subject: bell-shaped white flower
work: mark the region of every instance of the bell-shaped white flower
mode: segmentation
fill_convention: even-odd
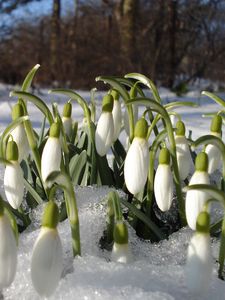
[[[62,121],[66,135],[69,137],[71,136],[72,132],[72,122],[73,124],[71,116],[72,112],[72,106],[70,102],[68,102],[64,105],[63,112]]]
[[[17,263],[17,247],[16,240],[9,221],[7,216],[3,214],[3,208],[1,204],[0,203],[1,208],[0,209],[0,238],[1,236],[0,245],[0,290],[9,286],[13,281],[16,273]]]
[[[17,144],[19,152],[19,156],[18,161],[20,162],[28,156],[29,152],[29,145],[26,133],[23,124],[19,124],[16,128],[12,130],[11,135],[13,138],[13,139]],[[24,116],[24,111],[22,105],[19,103],[15,104],[12,111],[12,119],[15,120],[20,117]]]
[[[106,95],[103,99],[102,112],[98,122],[95,134],[95,144],[97,153],[101,156],[102,156],[106,155],[111,146],[113,142],[114,134],[114,126],[112,113],[113,105],[113,97],[110,95]]]
[[[130,134],[129,119],[128,113],[126,108],[124,112],[124,118],[123,116],[124,122],[124,127],[125,131],[129,137]],[[137,122],[138,118],[138,106],[136,105],[132,105],[133,111],[134,121],[134,125]]]
[[[124,263],[129,263],[133,261],[133,256],[129,246],[128,239],[128,232],[126,224],[122,221],[117,221],[114,228],[114,242],[112,251],[111,256],[111,260],[115,262]]]
[[[178,121],[176,124],[176,134],[175,138],[177,157],[178,168],[180,176],[180,177],[182,180],[186,179],[189,174],[190,170],[190,169],[193,164],[187,139],[186,140],[185,133],[185,126],[183,122],[182,121]]]
[[[24,189],[23,174],[22,170],[18,161],[18,149],[17,144],[13,141],[11,141],[7,143],[6,156],[7,160],[9,160],[11,164],[7,164],[5,169],[4,178],[4,187],[5,193],[7,200],[11,206],[15,209],[19,208],[22,202],[24,193]]]
[[[130,193],[135,194],[139,193],[143,189],[145,184],[147,180],[148,169],[149,165],[149,152],[148,141],[146,140],[148,127],[146,120],[142,117],[137,123],[135,127],[135,136],[129,149],[126,156],[124,164],[124,175],[126,186]]]
[[[58,209],[56,204],[51,200],[47,205],[42,222],[42,227],[39,235],[34,245],[32,254],[31,263],[31,274],[32,282],[35,288],[39,295],[48,297],[48,296],[52,295],[56,288],[61,277],[62,272],[63,268],[63,254],[61,241],[56,227],[58,222]]]
[[[51,125],[49,137],[45,145],[42,153],[41,162],[41,171],[43,182],[45,182],[47,178],[50,174],[51,173],[55,171],[60,171],[61,157],[61,146],[59,137],[60,133],[60,128],[58,123],[54,123]]]
[[[187,222],[189,226],[192,230],[196,230],[196,221],[198,216],[200,212],[202,212],[205,204],[208,199],[208,194],[205,192],[197,190],[191,190],[187,192],[186,197],[185,210],[186,208],[186,216]],[[196,160],[195,167],[196,165],[196,170],[190,180],[189,185],[198,184],[208,184],[210,183],[209,176],[207,172],[208,166],[208,158],[206,153],[202,152],[197,155]]]
[[[211,174],[216,170],[218,169],[220,161],[222,159],[220,150],[215,145],[209,144],[208,144],[205,149],[206,154],[207,152],[208,158],[208,173]],[[222,117],[219,115],[217,115],[213,117],[211,124],[210,130],[210,134],[215,136],[219,138],[221,138],[222,132]]]
[[[160,151],[159,160],[159,164],[157,169],[156,172],[154,180],[154,193],[156,202],[160,210],[164,212],[170,209],[171,203],[172,205],[173,193],[173,177],[170,166],[170,155],[168,149],[164,148]]]
[[[113,141],[116,141],[118,138],[120,133],[122,122],[122,116],[121,105],[119,101],[119,97],[118,93],[114,92],[112,95],[114,96],[114,103],[112,112],[114,127],[114,134]]]
[[[209,216],[207,212],[203,212],[198,216],[197,223],[197,232],[193,236],[190,241],[188,248],[186,264],[186,283],[189,290],[193,295],[197,296],[201,296],[207,292],[209,288],[213,269],[211,248],[210,244],[209,225]]]

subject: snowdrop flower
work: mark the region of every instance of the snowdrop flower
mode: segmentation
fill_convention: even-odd
[[[102,108],[102,112],[98,122],[95,134],[95,140],[96,150],[99,155],[102,156],[106,155],[113,142],[114,134],[114,125],[112,113],[113,105],[113,99],[112,95],[105,95],[103,99]]]
[[[0,246],[0,290],[4,288],[9,286],[13,281],[16,273],[17,263],[17,246],[15,237],[11,227],[10,222],[8,218],[4,213],[3,203],[0,203],[0,235],[1,239]],[[1,199],[0,202],[2,201]]]
[[[15,141],[9,141],[7,145],[6,153],[6,157],[11,163],[11,164],[6,165],[4,177],[4,187],[5,193],[7,200],[11,206],[15,209],[18,209],[22,203],[24,191],[23,174],[23,173],[18,160],[19,154],[17,145]]]
[[[57,226],[59,218],[59,213],[58,208],[55,202],[49,201],[45,209],[42,221],[42,225],[40,233],[34,245],[32,254],[31,263],[31,274],[32,282],[35,288],[39,295],[44,296],[50,296],[55,290],[57,286],[61,276],[63,267],[63,257],[62,246],[60,238],[57,230]]]
[[[114,228],[114,242],[111,256],[111,260],[115,262],[124,263],[129,263],[133,261],[132,253],[131,252],[128,242],[128,232],[126,224],[122,221],[117,221]]]
[[[215,146],[216,145],[208,144],[205,149],[206,154],[207,152],[209,162],[208,165],[208,173],[211,174],[217,169],[218,169],[220,161],[221,161],[221,155],[220,150]],[[210,134],[219,137],[217,138],[221,138],[222,132],[221,127],[222,129],[222,119],[220,115],[217,115],[212,119],[210,131],[211,130]]]
[[[186,214],[187,222],[189,226],[192,230],[196,230],[196,221],[198,216],[201,211],[203,211],[204,205],[208,199],[208,196],[206,192],[195,190],[191,190],[187,192],[186,197]],[[196,169],[189,183],[189,185],[196,184],[208,184],[210,183],[209,178],[209,176],[207,172],[208,168],[208,158],[206,153],[202,152],[197,155],[195,163],[195,169]]]
[[[156,202],[161,211],[165,212],[165,211],[169,210],[172,202],[173,196],[173,177],[170,166],[170,155],[168,149],[164,148],[160,151],[159,159],[159,163],[158,167],[156,171],[154,182],[154,191]]]
[[[45,182],[47,178],[50,174],[51,173],[55,171],[60,171],[61,157],[61,147],[59,138],[60,134],[60,127],[58,123],[53,123],[50,128],[49,138],[48,139],[45,145],[42,153],[41,162],[41,171],[43,182]]]
[[[185,126],[183,122],[182,121],[178,121],[176,125],[176,134],[175,139],[177,156],[177,160],[180,177],[183,181],[189,175],[190,169],[193,163],[192,160],[189,147],[188,142],[185,136]]]
[[[112,93],[111,93],[114,99],[113,109],[112,112],[114,127],[114,134],[113,141],[116,141],[118,138],[120,133],[122,121],[122,115],[121,106],[119,100],[119,96],[118,92],[117,92],[113,90]]]
[[[66,135],[69,137],[71,136],[72,132],[72,120],[71,116],[72,112],[72,106],[70,102],[68,102],[64,105],[63,112],[62,121]]]
[[[149,150],[147,138],[148,125],[145,119],[142,118],[136,123],[134,135],[134,138],[130,147],[127,153],[124,164],[124,174],[126,186],[130,193],[135,194],[139,193],[144,187],[147,179],[148,170],[149,162]]]
[[[196,296],[199,296],[206,293],[209,287],[213,268],[211,251],[209,230],[210,226],[209,214],[206,212],[201,212],[197,219],[196,231],[190,241],[188,248],[186,266],[186,280],[187,286],[190,292]]]
[[[17,144],[19,152],[19,156],[18,161],[20,162],[28,156],[29,150],[29,145],[26,133],[24,127],[25,126],[21,123],[13,130],[12,130],[11,134],[13,138],[13,139]],[[19,103],[18,103],[13,107],[12,112],[12,117],[13,121],[20,117],[24,116],[24,111],[23,106]]]

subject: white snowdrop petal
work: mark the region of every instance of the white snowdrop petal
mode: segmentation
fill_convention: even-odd
[[[19,155],[18,161],[20,162],[28,156],[29,150],[29,145],[25,130],[23,124],[19,124],[11,133],[12,136],[14,141],[15,141],[18,147]]]
[[[221,155],[220,150],[214,145],[210,144],[206,146],[205,152],[207,153],[208,157],[208,173],[211,174],[217,169],[218,169],[220,161],[221,161]]]
[[[66,135],[69,137],[71,136],[72,132],[72,119],[67,117],[62,117],[62,121]]]
[[[161,211],[165,212],[165,211],[169,210],[170,207],[172,202],[173,196],[173,176],[169,165],[164,164],[160,164],[157,169],[155,176],[154,183],[154,191],[156,202]]]
[[[111,255],[111,260],[115,262],[124,263],[129,263],[133,261],[133,257],[130,249],[129,244],[122,244],[114,243]]]
[[[210,238],[208,234],[204,233],[195,233],[192,238],[189,244],[187,256],[186,269],[186,278],[187,286],[190,291],[197,296],[202,295],[200,294],[206,293],[209,287],[213,268],[212,261],[212,257],[210,245]]]
[[[114,101],[114,104],[112,112],[114,127],[114,132],[113,141],[116,141],[119,136],[121,128],[122,119],[122,115],[121,106],[119,101]]]
[[[24,189],[23,177],[23,173],[20,166],[18,162],[6,166],[5,170],[4,179],[4,188],[6,197],[9,203],[14,209],[18,209],[21,204],[23,199]]]
[[[107,153],[113,142],[114,131],[114,127],[112,113],[108,112],[102,112],[98,122],[95,134],[95,143],[97,152],[100,156],[104,156]]]
[[[194,190],[191,190],[187,192],[186,197],[186,203],[185,203],[187,223],[192,230],[196,230],[196,223],[198,215],[203,209],[204,205],[208,198],[209,198],[207,193],[206,192]],[[209,176],[207,172],[199,171],[195,171],[189,183],[189,185],[196,184],[209,184]]]
[[[43,227],[35,243],[33,250],[31,261],[31,276],[33,284],[36,290],[40,295],[45,296],[50,296],[55,290],[57,286],[61,276],[63,267],[63,257],[61,241],[59,237],[58,233],[56,229],[52,229],[45,227]]]
[[[54,171],[60,171],[61,157],[61,148],[59,139],[54,137],[49,137],[44,147],[41,160],[41,168],[42,178],[44,182],[45,182],[49,174],[53,172]]]
[[[8,287],[13,281],[16,273],[17,261],[17,247],[15,237],[12,230],[10,223],[7,217],[7,216],[4,215],[0,217],[0,238],[1,236],[0,245],[0,290],[3,288]]]
[[[179,173],[182,180],[184,180],[189,175],[190,169],[193,163],[190,152],[189,146],[186,137],[182,136],[176,136],[175,138],[176,146],[177,158]]]
[[[147,178],[149,163],[149,155],[148,144],[146,140],[141,138],[135,137],[127,153],[127,154],[124,165],[124,173],[125,181],[127,188],[132,194],[136,194],[142,190],[143,189],[146,182]]]

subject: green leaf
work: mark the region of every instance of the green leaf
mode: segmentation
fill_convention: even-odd
[[[45,116],[42,122],[40,133],[38,139],[38,141],[37,145],[39,148],[44,138],[45,128],[46,121],[46,117]]]
[[[130,73],[125,75],[125,78],[130,78],[138,80],[148,87],[151,90],[155,100],[156,101],[159,103],[161,103],[161,99],[157,89],[153,82],[147,77],[146,76],[139,73]]]
[[[164,104],[164,108],[169,109],[177,107],[185,106],[194,107],[198,107],[198,105],[196,103],[187,101],[177,101],[175,102],[171,102],[165,105]]]
[[[36,73],[40,66],[39,64],[36,64],[27,75],[25,78],[23,83],[22,86],[21,90],[25,92],[28,91],[28,90],[30,87],[34,77]]]
[[[42,99],[37,96],[27,92],[17,91],[13,91],[11,92],[10,93],[10,97],[15,96],[19,97],[20,98],[24,99],[33,103],[45,116],[49,122],[50,126],[54,121],[53,117],[47,105],[42,100]]]
[[[42,204],[43,202],[43,201],[39,195],[36,191],[25,178],[24,181],[24,185],[27,190],[30,193],[37,203],[38,204]]]
[[[83,150],[80,155],[76,155],[71,159],[69,164],[70,174],[73,184],[75,185],[79,184],[79,179],[82,178],[83,174],[83,171],[85,166],[87,162],[87,154],[86,150]]]
[[[161,231],[147,216],[133,205],[127,201],[121,198],[120,199],[121,203],[129,209],[130,209],[133,214],[149,227],[155,234],[160,240],[165,239],[166,239],[166,235],[162,232]]]
[[[210,98],[220,105],[223,105],[221,106],[225,107],[225,101],[223,99],[216,95],[212,93],[206,91],[202,91],[202,95],[208,96]]]

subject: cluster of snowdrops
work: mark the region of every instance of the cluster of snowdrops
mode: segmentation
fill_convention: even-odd
[[[214,225],[210,220],[210,206],[212,201],[220,201],[223,208],[225,204],[224,182],[225,176],[225,147],[221,137],[225,101],[212,93],[203,92],[221,105],[221,111],[213,113],[209,135],[203,136],[194,141],[186,137],[185,126],[175,108],[181,106],[192,107],[194,103],[176,101],[163,105],[158,92],[152,81],[144,75],[136,73],[128,74],[123,78],[115,77],[98,77],[96,81],[102,81],[110,87],[102,101],[102,111],[97,122],[94,88],[91,92],[90,104],[73,90],[63,89],[50,90],[50,93],[66,96],[69,100],[65,103],[62,115],[58,111],[57,103],[53,102],[51,111],[43,100],[28,91],[39,65],[37,65],[27,74],[20,91],[13,91],[10,95],[18,98],[18,102],[12,107],[12,121],[0,136],[0,162],[5,165],[4,184],[6,200],[0,197],[0,290],[8,287],[12,282],[16,273],[19,233],[26,229],[31,223],[30,213],[39,205],[46,201],[41,224],[40,233],[34,245],[31,260],[31,276],[34,288],[40,295],[49,296],[54,292],[61,277],[63,266],[63,257],[61,241],[57,229],[58,223],[68,218],[71,229],[71,244],[74,256],[81,255],[81,245],[79,227],[79,217],[74,186],[107,185],[115,188],[106,198],[106,223],[99,246],[112,252],[111,256],[112,260],[121,263],[131,263],[134,259],[129,244],[127,225],[131,226],[135,229],[138,236],[155,242],[167,238],[169,234],[187,224],[194,232],[187,251],[186,272],[187,285],[191,292],[200,294],[208,288],[212,274],[213,264],[210,243],[210,234],[221,230],[218,275],[222,280],[225,254],[225,219],[218,220]],[[43,123],[39,133],[35,131],[29,118],[27,102],[33,103],[43,114]],[[171,209],[172,204],[176,216],[174,227],[171,231],[166,230],[163,214]],[[80,105],[84,114],[83,124],[78,124],[72,120],[72,105],[74,101]],[[217,186],[210,184],[210,175],[222,165],[221,183]],[[124,129],[127,136],[127,146],[123,145],[118,138]],[[123,199],[115,190],[122,189],[127,196]],[[145,97],[145,88],[151,91],[151,97]],[[137,115],[139,106],[145,107],[141,115]],[[60,202],[57,197],[61,193]],[[123,101],[124,113],[121,108]]]

